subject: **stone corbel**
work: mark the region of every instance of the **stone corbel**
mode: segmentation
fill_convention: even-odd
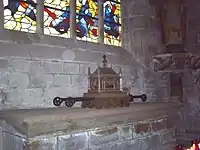
[[[154,71],[159,72],[183,72],[187,70],[187,69],[191,69],[195,71],[196,70],[200,69],[200,55],[195,54],[183,53],[169,53],[165,54],[160,54],[153,57],[153,67]]]

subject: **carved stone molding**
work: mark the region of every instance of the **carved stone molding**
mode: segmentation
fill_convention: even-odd
[[[168,53],[166,54],[159,54],[153,57],[153,67],[154,71],[165,72],[182,72],[188,70],[186,69],[191,69],[195,70],[200,69],[200,55],[196,54],[184,53]]]

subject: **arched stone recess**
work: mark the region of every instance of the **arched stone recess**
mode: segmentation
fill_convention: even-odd
[[[168,88],[167,90],[168,79],[167,74],[154,73],[150,66],[151,57],[160,50],[159,33],[156,27],[156,22],[154,10],[149,4],[148,0],[130,2],[123,0],[122,5],[123,43],[123,47],[118,47],[75,40],[49,36],[38,33],[34,34],[8,30],[3,29],[3,25],[0,24],[0,44],[1,48],[0,53],[0,72],[0,86],[6,94],[5,104],[0,108],[25,108],[48,107],[54,107],[52,103],[53,98],[57,96],[67,97],[70,96],[82,96],[83,93],[87,91],[87,70],[90,66],[93,72],[101,62],[103,54],[107,56],[108,62],[114,69],[117,73],[122,68],[123,87],[128,89],[133,95],[137,94],[146,93],[149,101],[157,101],[168,100]],[[135,8],[139,7],[144,8],[137,11],[131,7]],[[0,5],[0,11],[3,11],[2,5]],[[160,95],[165,97],[161,99]],[[128,5],[127,9],[124,8]]]

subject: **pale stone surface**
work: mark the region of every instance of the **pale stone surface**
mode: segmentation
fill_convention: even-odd
[[[162,83],[162,79],[157,80],[159,75],[151,73],[150,65],[151,57],[160,50],[160,36],[157,30],[157,20],[152,18],[155,14],[154,9],[147,0],[137,1],[137,0],[129,2],[125,0],[122,2],[123,38],[123,44],[124,48],[69,39],[58,37],[52,37],[47,35],[26,33],[22,32],[5,30],[0,34],[0,42],[1,48],[0,55],[2,62],[1,64],[3,69],[0,74],[0,81],[1,87],[5,88],[12,108],[54,107],[51,100],[56,96],[61,96],[65,97],[70,96],[82,96],[83,92],[87,92],[88,79],[87,76],[87,68],[90,67],[92,72],[96,69],[98,64],[102,62],[102,57],[105,53],[107,55],[108,63],[115,67],[116,72],[119,73],[119,66],[122,70],[123,82],[123,87],[128,89],[133,94],[141,94],[146,93],[149,98],[148,101],[155,101],[160,99],[160,94],[166,96],[162,99],[170,99],[169,94],[166,89],[160,88]],[[41,25],[42,19],[41,17],[38,23],[39,31],[42,31]],[[33,89],[34,92],[30,95],[27,93],[28,89]],[[38,89],[43,90],[42,94],[37,94]],[[42,95],[39,99],[38,95]],[[35,99],[35,104],[32,100]]]
[[[99,126],[107,126],[111,125],[116,122],[120,124],[121,123],[126,122],[130,120],[141,120],[145,119],[153,118],[159,115],[162,116],[169,112],[168,108],[171,108],[170,112],[174,110],[175,112],[182,104],[172,103],[149,103],[145,104],[141,103],[136,103],[127,108],[117,108],[109,109],[105,111],[105,109],[100,110],[75,108],[70,108],[62,107],[58,108],[38,109],[27,110],[3,111],[0,112],[0,116],[6,120],[10,118],[17,122],[12,125],[18,128],[23,124],[28,126],[22,126],[21,130],[30,136],[34,136],[43,133],[48,133],[54,132],[58,130],[64,130],[68,129],[67,132],[72,132],[75,128],[77,132],[77,130],[81,130],[89,128],[94,128]],[[119,128],[115,130],[113,128],[113,133],[120,132]],[[33,103],[38,101],[37,100],[32,100]],[[67,93],[63,89],[63,94]],[[37,94],[40,94],[39,90]],[[136,113],[138,115],[132,115]],[[48,123],[48,126],[45,124]],[[151,111],[151,113],[147,112]],[[99,117],[100,119],[96,119]],[[95,124],[94,122],[95,119]]]
[[[64,63],[64,72],[67,74],[79,74],[79,64],[73,63]]]
[[[62,59],[65,60],[69,60],[74,61],[76,57],[75,52],[71,50],[66,50],[68,51],[64,51],[62,54]]]
[[[23,148],[27,148],[37,150],[63,150],[67,149],[72,150],[96,150],[100,149],[111,150],[130,150],[134,148],[140,150],[151,149],[155,149],[159,147],[174,147],[174,128],[161,128],[157,131],[150,130],[151,133],[145,134],[136,133],[134,129],[135,125],[142,125],[137,130],[140,131],[144,131],[142,124],[149,124],[159,120],[158,113],[161,118],[166,118],[168,110],[173,107],[176,111],[181,106],[176,103],[167,103],[168,105],[164,103],[156,104],[151,103],[147,104],[139,104],[131,105],[131,108],[118,108],[105,110],[77,109],[78,108],[70,109],[63,108],[55,109],[43,109],[21,110],[0,111],[0,117],[6,120],[30,138],[26,141],[26,136],[17,133],[15,129],[9,125],[4,121],[0,123],[0,129],[2,128],[4,132],[3,137],[4,148],[9,149],[17,148],[17,150],[22,150]],[[160,140],[168,145],[160,143]],[[134,132],[135,136],[131,136]],[[172,136],[168,136],[168,132]]]
[[[70,80],[70,76],[68,75],[54,75],[54,81],[53,82],[54,86],[58,87],[62,86],[60,87],[65,86],[69,86],[71,81]]]
[[[45,73],[53,74],[57,74],[65,72],[63,70],[63,63],[57,62],[43,62],[42,65],[43,68]]]
[[[70,135],[67,135],[59,136],[58,139],[59,150],[67,150],[65,149],[71,150],[75,150],[84,149],[88,148],[88,134],[87,132],[83,132],[81,133],[74,134]]]

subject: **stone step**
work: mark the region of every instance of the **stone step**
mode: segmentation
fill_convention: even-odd
[[[191,141],[195,139],[199,139],[200,137],[200,129],[186,129],[185,132],[179,132],[178,135],[177,140],[177,144],[183,144],[185,146],[189,146],[191,145]]]
[[[191,139],[187,139],[182,137],[183,138],[177,138],[176,142],[178,146],[179,145],[184,145],[186,147],[190,147],[191,145]]]
[[[200,138],[200,128],[194,128],[192,129],[186,129],[186,134],[192,134],[199,135]]]

